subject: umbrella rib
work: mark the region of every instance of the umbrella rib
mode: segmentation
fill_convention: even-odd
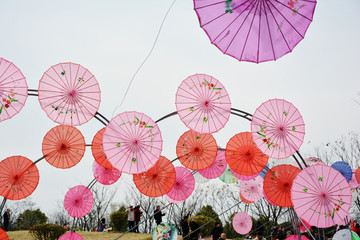
[[[261,12],[262,8],[261,7],[262,1],[260,5],[259,16],[259,23],[258,30],[259,28],[258,33],[258,45],[257,49],[258,47],[257,54],[257,62],[259,62],[259,56],[260,42],[261,30],[260,32],[261,27],[261,23],[262,11]]]
[[[10,74],[12,75],[7,76],[6,78],[2,79],[0,83],[2,83],[13,76],[14,75],[18,72],[20,72],[20,69],[16,68],[18,69],[14,72]],[[5,69],[0,77],[1,79],[2,77],[7,71],[10,67],[11,65],[16,66],[12,64],[11,64],[6,68],[8,69]]]

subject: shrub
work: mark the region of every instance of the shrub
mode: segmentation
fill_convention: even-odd
[[[211,231],[215,224],[215,220],[211,219],[210,217],[199,215],[191,217],[192,219],[193,217],[195,221],[199,226],[200,227],[204,224],[210,221],[210,223],[209,223],[200,229],[200,234],[202,237],[206,236],[210,236]]]
[[[20,230],[29,230],[30,228],[31,227],[37,224],[45,224],[47,220],[47,218],[45,214],[38,209],[34,210],[27,209],[22,213],[19,215],[19,219],[22,219],[17,223],[19,231]]]
[[[56,240],[62,235],[66,232],[66,231],[63,226],[58,225],[54,224],[39,224],[32,227],[31,227],[29,232],[30,232],[33,237],[37,240]]]
[[[113,229],[119,231],[123,232],[127,230],[127,223],[128,215],[123,208],[119,208],[121,209],[118,211],[116,211],[110,214],[110,221],[111,219],[110,225]]]

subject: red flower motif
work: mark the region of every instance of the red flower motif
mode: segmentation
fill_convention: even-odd
[[[9,106],[9,104],[5,104],[5,108],[8,108]]]

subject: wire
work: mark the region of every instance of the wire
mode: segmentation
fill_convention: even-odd
[[[156,37],[151,49],[150,50],[148,54],[136,71],[132,77],[130,82],[128,85],[127,89],[123,98],[120,104],[115,109],[112,114],[112,119],[113,117],[115,112],[118,108],[122,106],[130,88],[136,76],[142,67],[148,59],[150,56],[153,50],[154,49],[160,34],[164,23],[171,9],[177,0],[174,0],[168,9],[162,21]]]

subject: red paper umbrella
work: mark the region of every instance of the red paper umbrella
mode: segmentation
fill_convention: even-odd
[[[9,238],[7,234],[4,230],[0,228],[0,240],[9,240]]]
[[[216,141],[212,135],[208,134],[202,134],[189,130],[182,135],[179,139],[177,143],[176,150],[177,156],[181,163],[187,168],[193,170],[201,170],[206,168],[210,166],[214,161],[217,155],[217,145]]]
[[[93,173],[96,180],[100,183],[106,185],[110,185],[115,183],[116,182],[117,182],[121,175],[121,172],[117,169],[113,168],[111,169],[105,168],[97,163],[98,162],[94,161],[93,168]]]
[[[47,162],[53,166],[59,168],[70,168],[76,165],[81,160],[84,155],[85,149],[85,140],[83,136],[79,130],[74,127],[64,125],[60,125],[51,129],[45,136],[42,144],[42,148],[43,154]]]
[[[360,167],[358,167],[355,172],[355,177],[358,183],[360,183]]]
[[[257,146],[253,140],[252,134],[248,132],[245,132],[234,135],[227,144],[226,149],[226,160],[230,168],[237,173],[241,175],[250,176],[260,173],[265,167],[268,161],[269,157],[262,152]]]
[[[184,124],[192,130],[202,133],[215,133],[225,126],[229,118],[231,111],[231,104],[229,96],[223,85],[216,79],[206,74],[195,74],[185,79],[178,88],[176,95],[176,104],[177,112]]]
[[[70,216],[78,218],[82,217],[89,213],[93,205],[94,200],[93,195],[90,189],[82,185],[80,185],[72,188],[66,193],[64,201],[64,205],[65,209],[69,214]]]
[[[25,103],[27,99],[28,93],[28,87],[24,76],[20,70],[12,63],[0,57],[0,122],[11,118],[15,115],[21,110]]]
[[[0,195],[3,196],[7,199],[14,200],[18,200],[23,199],[31,195],[36,188],[38,184],[39,180],[39,174],[38,170],[36,166],[32,161],[25,157],[19,156],[13,156],[7,158],[0,162]]]
[[[87,69],[78,64],[70,63],[60,63],[49,68],[44,74],[40,81],[38,91],[40,104],[43,110],[47,113],[48,117],[59,124],[77,126],[87,122],[93,118],[99,107],[100,103],[100,91],[98,83],[93,74]]]
[[[96,162],[103,167],[109,169],[114,169],[114,168],[110,162],[108,160],[104,152],[103,151],[103,134],[106,128],[102,128],[104,129],[99,130],[94,137],[92,143],[91,148],[93,156]]]
[[[293,205],[291,198],[291,189],[293,181],[298,174],[301,170],[291,165],[279,165],[270,169],[265,176],[263,187],[264,189],[264,193],[271,202],[277,206],[286,207],[292,207]]]
[[[176,174],[175,169],[171,161],[161,155],[159,159],[154,166],[145,172],[138,174],[134,174],[133,177],[134,182],[139,191],[145,195],[151,197],[158,197],[162,196],[170,191],[173,187],[175,183],[176,178]]]

